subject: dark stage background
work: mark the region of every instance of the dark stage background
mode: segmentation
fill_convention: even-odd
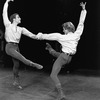
[[[62,28],[61,26],[64,22],[69,21],[70,21],[77,27],[79,20],[81,10],[80,3],[81,2],[87,2],[86,8],[87,10],[87,16],[85,22],[85,26],[84,30],[83,35],[82,35],[77,48],[77,52],[73,57],[72,62],[68,65],[68,69],[70,70],[83,69],[87,69],[100,70],[100,60],[99,62],[100,54],[99,50],[100,46],[100,39],[99,41],[100,33],[100,28],[99,30],[100,22],[99,18],[100,16],[100,10],[99,12],[100,6],[99,8],[100,1],[98,0],[14,0],[16,1],[10,3],[9,5],[9,9],[8,10],[9,16],[14,13],[16,12],[19,13],[19,14],[22,19],[22,23],[19,25],[25,27],[29,30],[35,34],[36,34],[39,32],[47,33],[58,32],[62,33]],[[31,39],[30,38],[23,35],[22,34],[21,40],[19,45],[21,53],[27,58],[32,60],[33,61],[41,64],[44,66],[44,70],[48,70],[47,71],[52,68],[52,65],[55,59],[45,50],[45,43],[48,42],[53,46],[53,48],[59,51],[59,43],[55,42],[57,41],[35,40]],[[0,0],[0,28],[4,33],[4,28],[2,18],[2,10],[5,0]],[[11,58],[6,55],[5,56],[5,65],[11,67],[12,65]]]

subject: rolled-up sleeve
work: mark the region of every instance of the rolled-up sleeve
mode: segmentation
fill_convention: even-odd
[[[5,26],[8,26],[10,23],[11,25],[11,23],[8,18],[8,12],[7,14],[8,8],[8,3],[7,1],[4,5],[2,16],[3,16],[3,22]]]
[[[86,10],[82,10],[81,13],[79,23],[77,28],[75,32],[76,34],[81,35],[83,31],[84,27],[84,22],[86,17],[87,11]]]

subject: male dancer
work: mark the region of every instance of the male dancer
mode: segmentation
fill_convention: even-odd
[[[48,40],[54,40],[58,41],[61,45],[62,46],[62,50],[61,54],[60,52],[56,52],[47,42],[47,46],[46,49],[49,50],[49,53],[56,57],[57,57],[57,58],[53,65],[52,71],[50,76],[54,83],[56,87],[56,88],[58,91],[59,96],[58,97],[59,100],[63,100],[65,97],[65,96],[62,89],[61,84],[57,76],[60,71],[62,66],[65,64],[70,62],[72,57],[72,54],[73,56],[76,52],[76,50],[78,43],[79,39],[80,41],[80,36],[82,35],[84,26],[84,22],[86,17],[87,10],[86,12],[85,5],[87,4],[82,2],[80,5],[82,7],[82,11],[81,11],[79,23],[77,28],[75,32],[75,28],[74,26],[71,22],[67,22],[63,24],[63,31],[65,34],[63,35],[59,33],[44,34],[40,33],[37,34],[37,38],[41,40],[43,39]]]
[[[5,39],[7,43],[5,49],[7,54],[12,57],[13,63],[14,63],[13,70],[14,77],[14,81],[13,85],[18,86],[20,88],[22,88],[19,83],[19,74],[18,76],[19,72],[18,70],[19,66],[19,61],[20,61],[29,66],[35,67],[39,69],[42,69],[43,67],[43,66],[33,62],[27,59],[21,54],[20,53],[18,45],[19,41],[20,43],[21,34],[23,34],[31,38],[36,39],[36,35],[35,35],[29,31],[25,28],[23,27],[19,27],[18,24],[21,23],[21,19],[17,13],[16,13],[12,15],[11,16],[9,21],[8,16],[8,12],[7,14],[8,7],[8,3],[11,1],[15,1],[13,0],[6,0],[6,1],[3,8],[3,20],[5,28]]]

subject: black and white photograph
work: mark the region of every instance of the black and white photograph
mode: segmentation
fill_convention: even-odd
[[[30,1],[24,0],[0,0],[0,100],[100,100],[100,1],[98,0],[28,0]]]

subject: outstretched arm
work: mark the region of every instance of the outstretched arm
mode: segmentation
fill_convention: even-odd
[[[43,34],[40,32],[39,32],[36,37],[41,40],[41,39],[50,40],[59,40],[60,39],[62,35],[59,33],[55,33]]]
[[[75,32],[81,35],[83,31],[84,25],[85,20],[87,12],[85,8],[86,3],[87,2],[83,3],[84,2],[80,3],[80,5],[82,8],[82,10],[80,16],[79,23],[77,28]]]
[[[8,18],[8,4],[10,1],[14,1],[12,0],[6,0],[6,1],[3,8],[3,15],[2,13],[4,25],[6,26],[11,23]]]
[[[33,39],[37,39],[36,35],[26,29],[27,28],[22,28],[22,34],[23,34]]]

